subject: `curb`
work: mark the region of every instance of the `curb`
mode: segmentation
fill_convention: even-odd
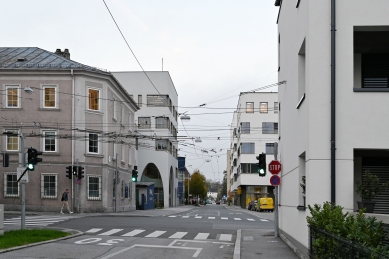
[[[241,243],[241,229],[237,230],[237,235],[235,244],[234,253],[233,259],[240,259],[241,257],[241,253],[240,249]]]
[[[0,249],[0,254],[3,253],[9,252],[22,249],[40,245],[54,242],[68,239],[84,235],[84,233],[80,231],[72,229],[51,228],[50,228],[43,228],[46,229],[53,229],[60,230],[64,232],[73,233],[68,236],[50,240],[48,240],[40,242],[28,244],[26,245],[13,247],[1,250]],[[38,228],[33,228],[36,229],[40,229]]]

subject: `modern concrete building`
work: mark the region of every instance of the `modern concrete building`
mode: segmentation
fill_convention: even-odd
[[[178,194],[177,189],[178,185],[177,138],[177,115],[178,96],[177,92],[170,76],[169,72],[162,71],[160,72],[114,72],[113,74],[138,102],[140,109],[136,114],[135,122],[139,136],[138,141],[138,158],[137,162],[142,182],[154,182],[156,205],[158,207],[168,207],[177,206],[178,202]]]
[[[236,111],[234,113],[231,128],[231,136],[230,157],[228,158],[230,162],[229,168],[230,172],[230,191],[234,193],[234,204],[246,208],[250,201],[263,197],[274,197],[273,190],[275,188],[270,185],[270,178],[271,174],[268,171],[265,177],[259,177],[256,157],[261,153],[265,153],[267,163],[274,159],[274,143],[278,141],[278,97],[277,92],[273,93],[267,92],[242,92],[240,95]]]
[[[361,0],[317,1],[282,1],[278,0],[274,3],[280,8],[277,19],[279,34],[278,38],[279,50],[279,81],[287,80],[286,84],[279,86],[280,116],[279,133],[280,141],[279,156],[282,163],[282,179],[280,189],[279,226],[282,234],[286,237],[306,256],[309,243],[309,233],[305,216],[309,215],[306,205],[321,204],[326,201],[342,206],[345,211],[352,212],[357,210],[357,201],[362,200],[356,193],[356,182],[361,181],[367,168],[384,182],[389,180],[389,123],[387,119],[389,114],[389,18],[387,14],[389,2],[384,0],[366,1]],[[379,214],[381,220],[388,221],[385,214],[389,214],[389,191],[376,197],[375,213]],[[304,175],[306,179],[306,192],[304,195],[300,186]]]
[[[19,210],[21,202],[20,183],[17,182],[17,167],[23,167],[22,152],[26,152],[26,148],[31,147],[44,152],[40,157],[44,160],[36,166],[35,171],[29,173],[29,181],[26,185],[26,209],[41,211],[60,211],[61,197],[66,188],[70,189],[71,207],[76,211],[83,212],[125,210],[135,209],[135,205],[130,171],[135,163],[135,141],[131,133],[134,127],[134,114],[139,108],[120,83],[108,72],[70,60],[70,54],[68,50],[63,51],[59,49],[54,53],[36,47],[16,48],[2,48],[0,50],[0,70],[1,110],[0,122],[1,132],[8,134],[0,136],[0,150],[10,155],[10,167],[0,167],[0,189],[1,193],[0,202],[9,210]],[[79,180],[75,174],[71,179],[66,178],[66,167],[76,165],[84,167],[85,177]],[[114,180],[116,167],[118,173],[115,203]]]

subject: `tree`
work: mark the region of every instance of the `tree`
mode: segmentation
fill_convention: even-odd
[[[227,196],[227,179],[226,174],[224,174],[223,181],[219,194],[221,198],[225,195]]]
[[[202,198],[206,197],[207,193],[206,180],[205,176],[201,174],[199,170],[197,170],[193,172],[193,173],[190,180],[190,193],[194,195],[192,196],[197,196],[197,195],[201,198]]]

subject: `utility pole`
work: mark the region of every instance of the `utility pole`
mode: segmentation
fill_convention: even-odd
[[[78,179],[79,175],[79,168],[78,159],[76,160],[77,168],[76,166],[77,170],[77,181],[76,179],[77,185],[76,190],[76,194],[73,193],[72,195],[76,197],[77,198],[75,198],[77,202],[76,201],[77,205],[76,205],[77,207],[77,212],[80,213],[80,201],[79,192],[80,194],[79,189],[80,187],[79,186],[81,182],[79,184],[78,180],[79,181]]]
[[[118,200],[117,194],[117,190],[118,174],[118,153],[116,153],[116,164],[115,175],[114,186],[115,196],[114,194],[115,198],[115,205],[114,212],[117,212],[117,198]]]
[[[275,233],[275,237],[277,237],[279,236],[278,221],[279,220],[278,215],[278,186],[275,186],[275,193],[274,210],[274,223]],[[278,147],[278,143],[276,141],[274,144],[274,160],[277,160]]]

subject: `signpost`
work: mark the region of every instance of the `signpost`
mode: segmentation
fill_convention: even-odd
[[[276,141],[274,144],[274,160],[269,163],[268,168],[269,172],[273,174],[273,175],[270,179],[270,184],[275,187],[274,191],[275,195],[274,210],[274,219],[275,237],[279,237],[278,222],[278,193],[278,187],[280,184],[281,180],[279,176],[277,174],[281,173],[282,167],[281,163],[277,160],[278,148],[278,144]]]

